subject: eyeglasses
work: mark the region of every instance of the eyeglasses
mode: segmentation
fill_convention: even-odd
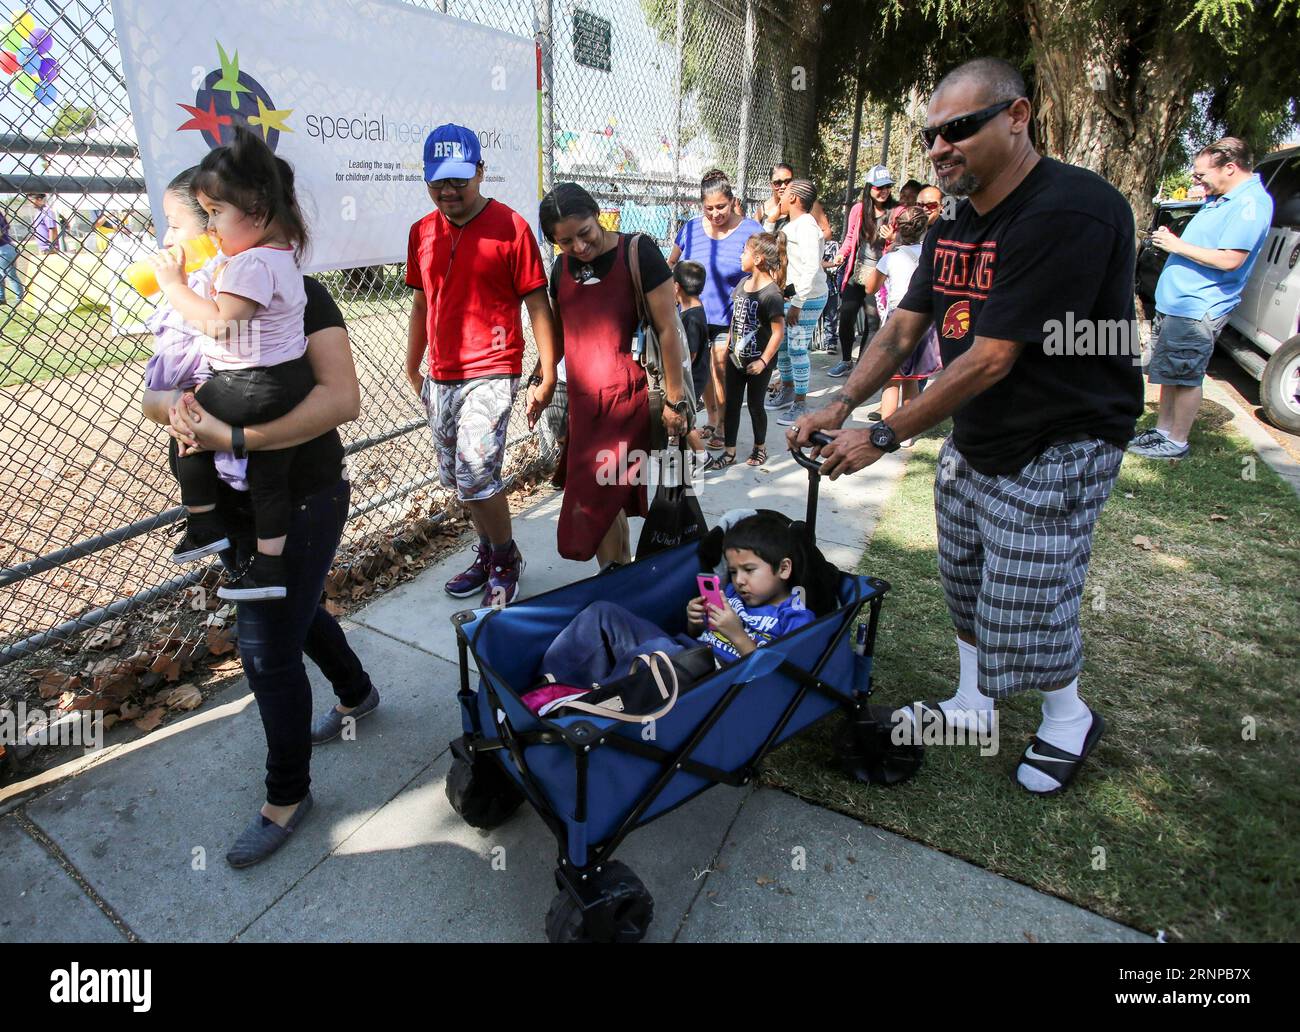
[[[1013,99],[951,120],[936,127],[925,127],[920,132],[921,137],[927,147],[931,149],[936,141],[941,135],[947,143],[952,144],[966,140],[978,132],[982,127],[999,113],[1013,105],[1017,101]]]
[[[941,202],[925,202],[920,205],[926,212],[940,209],[941,205]]]
[[[773,179],[771,182],[773,187],[783,187],[789,184],[793,181],[792,178],[787,178],[783,179]]]
[[[446,188],[463,189],[469,184],[470,180],[461,178],[451,178],[446,179],[430,181],[429,185],[435,190],[440,190]]]

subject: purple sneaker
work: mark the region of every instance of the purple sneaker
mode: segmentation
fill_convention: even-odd
[[[525,565],[524,561],[516,545],[512,542],[509,554],[502,558],[490,557],[488,567],[489,571],[487,586],[482,602],[483,607],[504,607],[514,601],[518,595],[518,583]]]
[[[454,597],[469,597],[483,590],[489,579],[489,567],[492,550],[491,546],[473,545],[473,551],[477,552],[477,557],[469,567],[448,581],[444,587],[445,592]]]

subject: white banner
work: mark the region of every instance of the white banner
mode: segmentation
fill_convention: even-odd
[[[159,237],[166,227],[160,200],[167,183],[179,172],[198,163],[210,148],[230,141],[237,123],[257,132],[294,167],[298,194],[313,238],[304,266],[307,271],[405,261],[409,226],[433,208],[423,180],[423,142],[430,129],[450,121],[477,131],[486,168],[483,192],[515,208],[536,230],[540,187],[540,107],[535,41],[386,0],[227,0],[217,4],[178,4],[173,0],[113,0],[116,25],[150,201]]]

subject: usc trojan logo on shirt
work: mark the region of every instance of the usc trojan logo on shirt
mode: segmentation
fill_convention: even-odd
[[[966,300],[962,300],[951,305],[945,313],[940,331],[941,336],[948,338],[960,339],[966,335],[970,327],[970,303]]]

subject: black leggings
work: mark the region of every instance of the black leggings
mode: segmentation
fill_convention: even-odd
[[[847,362],[854,362],[853,354],[854,350],[856,321],[860,309],[865,308],[865,327],[858,351],[859,360],[863,350],[880,326],[880,320],[877,303],[874,295],[868,295],[863,285],[851,283],[844,287],[841,295],[839,319],[839,340],[842,359]]]
[[[729,355],[725,361],[725,447],[734,450],[737,441],[743,397],[747,395],[747,402],[753,429],[755,446],[765,444],[767,417],[764,405],[766,388],[773,372],[772,365],[766,365],[758,375],[749,375],[737,367]]]

